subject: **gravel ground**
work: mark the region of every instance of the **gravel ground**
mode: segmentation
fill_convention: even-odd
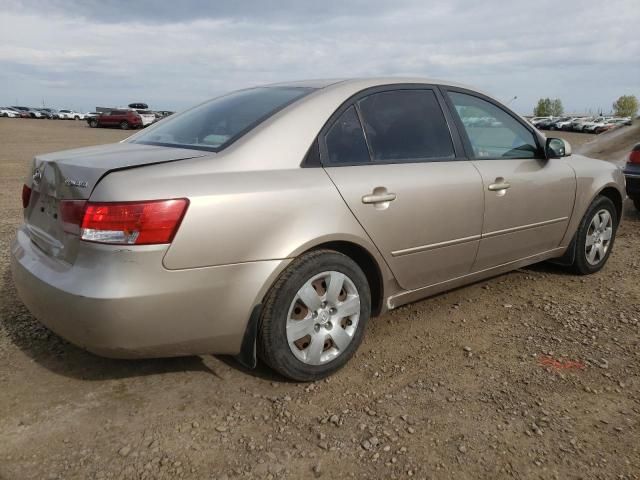
[[[212,356],[140,361],[115,361],[90,355],[63,341],[34,320],[16,297],[8,266],[8,245],[21,218],[20,190],[27,163],[35,153],[123,139],[125,131],[88,129],[83,122],[0,119],[0,393],[0,479],[117,479],[386,478],[604,478],[640,479],[640,289],[639,278],[640,216],[627,204],[612,258],[600,274],[576,278],[551,265],[537,265],[412,304],[373,320],[359,352],[345,368],[326,381],[309,384],[288,383],[265,368],[247,372],[230,358]]]

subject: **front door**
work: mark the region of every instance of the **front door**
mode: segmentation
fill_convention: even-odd
[[[533,132],[519,120],[486,99],[459,91],[449,91],[448,95],[454,110],[458,114],[462,130],[466,132],[467,150],[482,178],[485,208],[480,246],[473,270],[478,271],[545,252],[558,247],[566,231],[573,207],[576,189],[576,181],[574,172],[564,159],[547,159]]]
[[[406,289],[414,289],[462,276],[470,272],[478,247],[482,225],[483,205],[482,180],[472,162],[458,159],[446,120],[434,91],[427,88],[382,91],[366,95],[344,110],[328,129],[321,141],[322,160],[326,171],[340,192],[348,206],[382,254],[400,285]]]

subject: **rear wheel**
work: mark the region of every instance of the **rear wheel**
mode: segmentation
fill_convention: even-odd
[[[262,360],[280,374],[298,381],[314,381],[328,376],[343,366],[351,357],[361,343],[370,314],[371,305],[370,290],[366,277],[357,264],[347,256],[331,250],[318,250],[304,255],[294,260],[276,282],[265,299],[258,335],[258,352]]]
[[[611,253],[613,247],[618,221],[616,208],[610,199],[600,195],[593,202],[584,216],[576,233],[576,248],[574,261],[572,267],[575,272],[582,275],[594,273],[600,270],[605,264]]]
[[[97,120],[93,119],[89,121],[89,125],[91,128],[95,128],[99,125],[98,124]]]
[[[128,122],[126,121],[122,121],[119,125],[122,130],[128,130],[130,127]]]

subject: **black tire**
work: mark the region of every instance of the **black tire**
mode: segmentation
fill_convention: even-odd
[[[347,256],[332,250],[316,250],[303,255],[295,259],[279,277],[265,298],[258,331],[257,348],[260,359],[278,373],[293,380],[305,382],[319,380],[332,374],[346,364],[353,355],[362,341],[371,310],[371,297],[369,285],[365,275],[357,264]],[[350,342],[342,353],[326,363],[318,365],[310,365],[297,358],[290,349],[287,337],[286,328],[288,313],[292,302],[301,287],[314,276],[326,271],[336,271],[345,274],[355,287],[360,298],[360,314],[356,329]]]
[[[575,236],[574,241],[576,242],[575,255],[571,268],[576,274],[583,275],[591,274],[601,270],[606,263],[613,249],[617,229],[619,221],[617,211],[612,201],[608,198],[604,196],[598,196],[591,204],[580,223]],[[612,236],[606,252],[604,256],[600,258],[597,264],[592,264],[587,260],[586,243],[590,225],[594,217],[599,210],[607,210],[612,220]]]
[[[99,125],[98,124],[97,120],[94,119],[89,121],[89,125],[91,128],[95,128]]]
[[[119,125],[122,130],[128,130],[130,127],[129,123],[126,121],[122,121]]]
[[[639,212],[640,210],[640,197],[637,197],[632,199],[635,207]]]
[[[74,120],[78,121],[79,119],[80,121],[80,117],[78,116],[74,116]]]

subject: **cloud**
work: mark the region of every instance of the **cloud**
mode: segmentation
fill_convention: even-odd
[[[505,100],[516,95],[515,109],[528,113],[539,96],[560,96],[568,110],[607,107],[621,94],[640,92],[640,42],[633,34],[640,21],[640,8],[635,0],[615,0],[598,4],[574,0],[562,2],[540,1],[528,3],[497,0],[440,2],[396,1],[227,1],[213,2],[198,0],[178,2],[136,1],[11,1],[0,15],[0,85],[4,86],[0,102],[39,103],[41,98],[59,107],[70,101],[87,109],[100,104],[125,104],[139,99],[159,108],[182,108],[228,90],[263,83],[308,78],[343,77],[374,75],[414,75],[443,78],[475,85]]]

